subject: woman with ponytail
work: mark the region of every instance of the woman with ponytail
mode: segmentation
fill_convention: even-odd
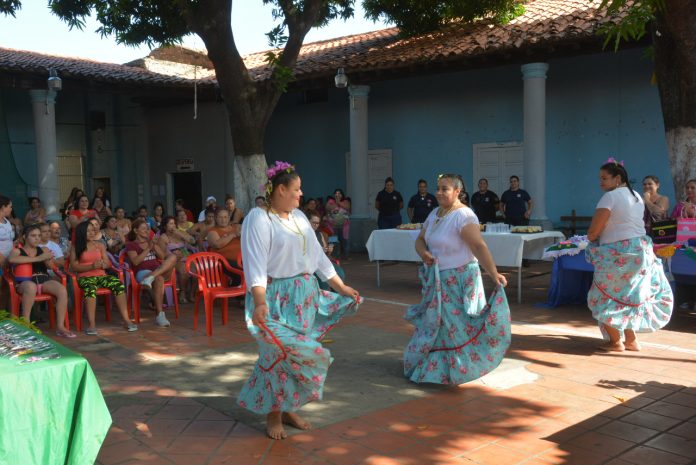
[[[646,234],[643,218],[645,206],[642,197],[631,188],[627,172],[622,163],[611,158],[599,168],[600,187],[605,193],[598,203],[588,233],[588,239],[594,243],[586,250],[588,259],[594,266],[594,280],[588,295],[588,304],[594,318],[598,320],[602,334],[609,341],[598,347],[606,351],[640,351],[640,346],[636,337],[637,332],[651,332],[661,328],[669,322],[673,306],[673,296],[660,260],[654,255],[652,240]]]

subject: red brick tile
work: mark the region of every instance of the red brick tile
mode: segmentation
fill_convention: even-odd
[[[557,446],[557,444],[553,442],[535,437],[535,435],[527,434],[527,438],[523,436],[512,439],[505,438],[498,440],[495,444],[506,448],[532,455],[540,454]]]
[[[216,453],[209,461],[206,465],[259,465],[263,455],[253,452],[248,452],[244,450],[240,450],[233,454],[227,453]]]
[[[184,430],[189,423],[189,420],[169,419],[160,419],[154,418],[149,420],[145,423],[146,429],[139,427],[137,429],[147,436],[148,433],[154,436],[160,435],[165,436],[178,435]]]
[[[356,419],[352,419],[346,421],[340,422],[322,429],[322,431],[334,434],[339,437],[346,440],[353,440],[367,437],[376,432],[381,431],[377,425],[372,424]]]
[[[260,434],[255,437],[230,437],[223,441],[223,442],[216,451],[220,454],[233,454],[241,450],[244,450],[255,455],[261,456],[267,452],[272,445],[273,441],[262,434]]]
[[[411,443],[407,437],[403,435],[389,432],[383,432],[379,431],[371,433],[365,437],[357,438],[356,442],[381,454],[387,454],[396,450],[403,448]]]
[[[495,445],[494,443],[475,450],[474,451],[466,452],[462,457],[475,461],[475,462],[493,465],[499,464],[504,465],[516,464],[527,458],[531,458],[531,454],[516,451]]]
[[[448,463],[448,460],[451,464],[455,457],[433,444],[419,443],[398,451],[388,455],[392,458],[398,460],[398,463],[405,465],[436,465]]]
[[[603,451],[597,451],[593,452],[580,447],[568,444],[564,444],[542,454],[537,458],[548,462],[553,465],[596,465],[603,464],[610,459],[609,455],[601,453]]]
[[[151,449],[147,446],[133,439],[131,440],[108,446],[102,447],[98,455],[97,459],[105,465],[114,465],[124,461],[146,456],[152,456],[153,454]]]
[[[684,420],[688,419],[696,415],[696,408],[693,408],[677,404],[664,401],[658,401],[642,409],[642,410],[673,418]]]
[[[192,405],[188,404],[175,404],[173,405],[170,403],[154,415],[154,418],[161,419],[192,419],[202,410],[202,406],[197,403]]]
[[[222,437],[200,437],[180,435],[175,440],[171,442],[168,448],[163,452],[171,454],[209,454],[220,446],[224,440]]]
[[[200,420],[195,420],[187,426],[187,428],[183,431],[182,435],[191,436],[218,437],[226,437],[236,424],[236,422],[232,420],[224,421]]]
[[[153,450],[157,452],[162,452],[167,450],[172,443],[176,440],[176,436],[162,436],[148,437],[141,435],[138,432],[135,437],[139,441],[143,443],[149,447]]]
[[[226,414],[214,409],[208,407],[204,407],[202,411],[198,415],[196,418],[198,420],[234,420],[234,418]]]
[[[683,437],[670,434],[663,434],[645,443],[647,446],[693,459],[696,459],[696,441]]]
[[[619,456],[619,459],[624,460],[636,465],[685,465],[690,462],[690,459],[685,457],[649,447],[644,446],[640,446]]]
[[[208,458],[208,454],[163,454],[163,457],[171,461],[176,465],[206,465]]]
[[[621,418],[622,421],[657,430],[661,431],[665,431],[681,422],[677,419],[671,418],[653,413],[640,410],[629,414]]]
[[[690,422],[686,422],[680,425],[679,425],[674,428],[669,430],[668,433],[689,439],[696,442],[696,423]]]
[[[312,452],[319,458],[328,461],[336,465],[342,465],[359,463],[371,456],[375,455],[375,451],[367,448],[353,441],[340,441],[326,444],[321,448]]]
[[[591,451],[599,451],[605,454],[613,456],[618,454],[634,446],[634,443],[625,440],[599,433],[594,431],[590,431],[585,433],[570,440],[569,443],[576,446],[584,448]]]
[[[666,402],[677,404],[693,408],[696,408],[696,394],[689,394],[684,391],[680,392],[674,393],[669,396],[662,399]]]
[[[598,432],[636,443],[641,443],[651,438],[661,433],[659,431],[620,421],[613,421],[595,430]]]

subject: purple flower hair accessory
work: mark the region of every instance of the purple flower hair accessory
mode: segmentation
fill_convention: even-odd
[[[624,167],[624,162],[623,160],[619,161],[617,160],[613,157],[609,157],[605,162],[605,164],[608,163],[613,163],[620,166]]]

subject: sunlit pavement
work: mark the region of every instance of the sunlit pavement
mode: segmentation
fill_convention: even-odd
[[[401,318],[407,305],[418,301],[420,289],[415,263],[401,263],[382,266],[382,288],[376,288],[375,267],[361,254],[344,264],[348,280],[367,300],[357,316],[347,318],[328,335],[333,341],[327,345],[336,359],[329,372],[323,401],[308,406],[301,411],[315,426],[311,432],[289,430],[289,439],[272,442],[263,435],[263,420],[235,406],[236,394],[256,360],[255,343],[246,331],[239,303],[230,304],[230,322],[222,327],[220,306],[216,308],[213,337],[205,336],[203,315],[195,332],[193,328],[193,305],[184,305],[179,320],[170,313],[171,329],[156,328],[153,314],[144,308],[141,330],[131,334],[120,328],[117,314],[110,323],[103,321],[103,309],[98,308],[100,336],[58,341],[85,355],[96,373],[114,421],[96,462],[103,465],[130,464],[232,465],[261,464],[532,464],[694,464],[696,455],[696,315],[677,311],[667,329],[640,337],[644,349],[638,353],[604,353],[594,350],[600,340],[596,324],[584,305],[547,309],[534,305],[546,300],[550,264],[537,262],[524,269],[523,304],[511,303],[513,322],[513,344],[504,363],[488,377],[459,387],[423,386],[407,382],[402,375],[401,354],[412,328]],[[513,302],[516,291],[512,283],[507,292]],[[514,271],[507,276],[516,285]]]

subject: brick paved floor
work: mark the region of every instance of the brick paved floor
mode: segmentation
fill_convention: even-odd
[[[170,329],[156,329],[147,310],[140,331],[131,335],[118,327],[118,322],[100,322],[100,337],[92,338],[82,335],[66,344],[83,354],[90,362],[98,378],[114,421],[97,460],[99,465],[344,464],[390,465],[465,464],[613,464],[696,464],[696,314],[676,313],[667,329],[641,337],[644,349],[640,353],[606,354],[593,350],[599,341],[596,325],[584,305],[547,309],[533,305],[544,300],[551,266],[540,262],[524,270],[524,303],[512,303],[513,344],[498,380],[488,378],[457,387],[417,386],[402,379],[400,354],[412,328],[401,319],[405,306],[419,300],[415,264],[401,263],[382,267],[382,288],[375,287],[375,267],[359,254],[345,266],[349,280],[368,300],[357,316],[344,320],[331,336],[336,342],[329,346],[337,359],[329,373],[324,401],[307,407],[307,416],[318,427],[308,432],[293,432],[284,442],[264,438],[261,419],[235,408],[234,398],[255,360],[254,345],[243,324],[241,306],[230,305],[230,323],[223,327],[217,311],[213,337],[205,337],[202,319],[197,332],[192,330],[192,306],[188,304]],[[358,353],[366,358],[351,365]],[[514,271],[507,276],[514,283]],[[513,284],[507,294],[514,296]]]

